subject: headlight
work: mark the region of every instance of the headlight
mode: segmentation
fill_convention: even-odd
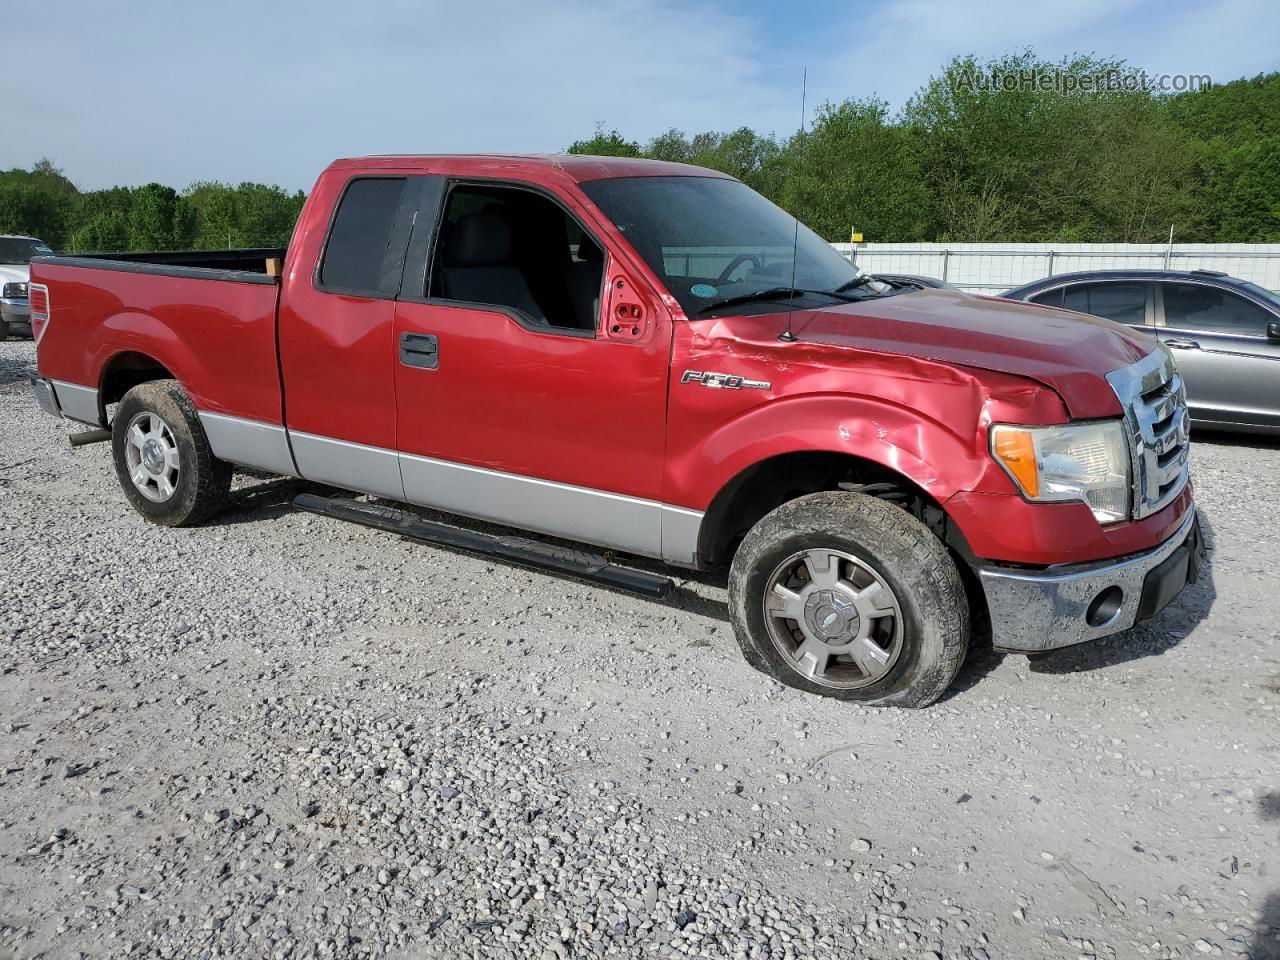
[[[28,288],[27,283],[23,282],[5,283],[1,294],[5,298],[26,298],[28,295]]]
[[[994,425],[991,429],[991,451],[1027,499],[1039,502],[1083,501],[1101,524],[1129,519],[1131,506],[1130,457],[1122,421],[1109,420],[1048,427]]]

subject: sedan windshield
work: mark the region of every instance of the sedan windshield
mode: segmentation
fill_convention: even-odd
[[[27,264],[34,257],[51,255],[53,251],[49,246],[41,241],[27,238],[0,237],[0,263],[13,264]]]
[[[581,188],[615,225],[664,282],[690,318],[707,311],[709,305],[732,301],[734,312],[756,312],[783,307],[794,292],[816,293],[848,289],[858,270],[811,230],[797,222],[794,218],[739,181],[723,178],[676,176],[607,179],[582,183]],[[874,295],[868,288],[857,292]]]

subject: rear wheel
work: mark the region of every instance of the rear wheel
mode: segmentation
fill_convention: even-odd
[[[8,340],[9,332],[9,327],[7,322],[0,318],[0,341]]]
[[[876,705],[927,706],[943,695],[959,668],[968,645],[968,609],[960,576],[945,546],[918,520],[895,505],[858,493],[824,492],[792,500],[769,513],[747,534],[733,561],[729,584],[730,609],[738,640],[749,663],[782,682],[812,693]]]
[[[195,409],[184,389],[174,379],[144,383],[128,391],[120,402],[112,426],[112,443],[116,472],[127,499],[142,516],[154,523],[169,526],[195,525],[218,511],[227,500],[232,472],[230,465],[215,458]]]

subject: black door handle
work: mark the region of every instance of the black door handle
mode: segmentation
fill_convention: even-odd
[[[400,360],[402,364],[415,367],[429,369],[437,369],[439,359],[438,338],[432,335],[413,333],[402,333],[400,337]]]
[[[1175,338],[1166,338],[1164,341],[1167,346],[1177,349],[1200,349],[1200,344],[1196,341],[1191,339],[1174,337]]]

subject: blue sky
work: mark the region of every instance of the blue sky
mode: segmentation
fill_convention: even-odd
[[[1280,5],[1273,0],[1085,0],[1036,6],[1014,0],[776,3],[753,0],[586,0],[437,2],[320,0],[305,3],[220,0],[209,4],[65,2],[28,5],[3,19],[2,105],[6,134],[0,141],[0,168],[24,167],[47,155],[84,189],[154,180],[181,187],[195,180],[255,180],[306,189],[333,157],[396,152],[555,152],[602,123],[641,141],[674,126],[687,132],[743,126],[788,133],[798,125],[801,72],[809,70],[809,104],[876,94],[898,107],[952,56],[972,52],[985,58],[1029,46],[1052,60],[1076,51],[1118,58],[1159,73],[1207,73],[1219,82],[1280,68]]]

